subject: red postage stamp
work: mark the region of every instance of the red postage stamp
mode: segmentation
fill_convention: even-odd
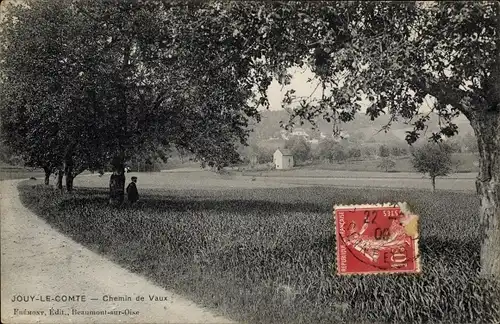
[[[392,273],[420,273],[420,260],[418,252],[418,215],[410,211],[406,202],[396,204],[354,205],[345,206],[341,205],[334,206],[334,216],[337,252],[337,274],[342,275]]]

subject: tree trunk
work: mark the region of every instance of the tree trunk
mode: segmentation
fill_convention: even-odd
[[[112,162],[113,172],[110,178],[110,184],[109,182],[110,190],[110,198],[109,203],[113,205],[117,205],[122,204],[124,200],[125,182],[126,178],[125,177],[125,171],[123,159],[116,159]]]
[[[125,176],[125,156],[123,146],[126,140],[119,136],[118,141],[119,150],[117,155],[112,159],[111,164],[113,169],[110,178],[110,192],[109,203],[112,205],[119,205],[124,202],[125,186],[126,177]],[[128,105],[127,96],[127,89],[126,82],[119,84],[119,105],[123,118],[120,119],[120,127],[124,136],[128,131],[128,116],[127,109]],[[131,55],[132,46],[128,43],[126,43],[124,48],[122,74],[125,80],[131,75],[130,64],[129,60]]]
[[[74,177],[72,173],[73,172],[68,172],[70,173],[66,173],[66,189],[68,192],[72,192],[73,190],[73,185]]]
[[[45,185],[49,185],[50,181],[50,178],[51,172],[50,168],[46,167],[44,169],[45,174],[45,178],[44,183]]]
[[[73,166],[73,161],[71,157],[69,157],[66,159],[65,166],[65,172],[66,188],[67,192],[72,192],[73,190],[74,171]]]
[[[57,189],[61,190],[62,192],[63,188],[63,172],[60,168],[58,171],[57,177],[58,175],[57,184]]]
[[[500,280],[500,104],[495,107],[491,107],[475,114],[471,121],[471,124],[475,132],[477,138],[479,151],[479,172],[476,184],[477,192],[480,197],[480,219],[481,249],[481,276],[485,278],[492,278]]]
[[[433,193],[436,189],[435,180],[435,176],[432,176],[431,178],[433,190]]]

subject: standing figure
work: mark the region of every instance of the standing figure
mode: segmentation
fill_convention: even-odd
[[[126,189],[128,197],[129,202],[134,203],[139,199],[139,197],[137,187],[136,185],[137,181],[137,177],[132,177],[131,180],[132,182],[128,185]]]

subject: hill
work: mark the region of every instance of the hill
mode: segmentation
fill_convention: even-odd
[[[394,144],[399,144],[404,142],[406,134],[412,127],[402,121],[394,121],[387,133],[381,130],[388,123],[390,116],[381,116],[373,121],[366,114],[358,114],[354,120],[350,122],[340,124],[340,130],[349,136],[356,136],[360,142]],[[273,138],[281,138],[280,131],[280,121],[286,124],[289,120],[289,114],[284,110],[266,111],[261,111],[261,122],[257,124],[252,125],[253,129],[250,139],[251,143],[259,142]],[[465,117],[462,116],[453,120],[459,128],[458,139],[469,133],[472,133],[472,129]],[[318,123],[318,130],[328,136],[332,134],[333,125],[321,119]],[[439,128],[437,115],[431,113],[431,118],[428,124],[427,135],[438,130]],[[303,129],[311,136],[313,136],[312,125],[307,122],[302,126],[297,126]]]

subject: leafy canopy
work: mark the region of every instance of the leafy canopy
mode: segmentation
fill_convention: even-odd
[[[481,126],[486,111],[497,112],[500,100],[498,28],[500,7],[496,2],[436,2],[430,5],[417,2],[214,2],[124,1],[67,0],[60,2],[41,0],[29,2],[30,10],[18,8],[9,14],[2,25],[0,94],[3,132],[7,141],[34,161],[49,160],[57,164],[70,148],[85,166],[94,167],[115,156],[124,158],[174,145],[188,150],[205,163],[221,166],[238,159],[237,142],[246,143],[250,120],[259,120],[258,106],[269,106],[267,90],[274,77],[282,84],[290,83],[290,67],[308,67],[316,75],[321,97],[297,98],[292,88],[284,97],[284,105],[291,113],[288,127],[308,119],[313,125],[318,117],[336,123],[352,120],[361,109],[361,100],[367,105],[366,112],[372,119],[389,113],[391,123],[401,118],[415,127],[406,137],[409,143],[416,142],[430,116],[420,108],[427,98],[434,99],[433,111],[437,113],[441,128],[440,132],[431,136],[435,141],[458,132],[452,119],[462,113],[470,120],[474,128],[498,132],[498,123],[490,127]]]

